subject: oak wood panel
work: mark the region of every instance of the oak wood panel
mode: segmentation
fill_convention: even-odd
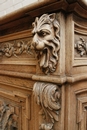
[[[81,2],[75,1],[70,3],[64,0],[58,0],[60,1],[55,0],[51,1],[42,1],[38,3],[32,5],[19,10],[19,11],[9,15],[0,19],[0,79],[0,105],[1,123],[5,122],[5,116],[8,120],[5,126],[11,130],[13,128],[17,130],[37,130],[42,127],[43,127],[43,130],[86,130],[87,128],[87,68],[86,54],[87,32],[87,17],[86,13],[87,13],[86,7],[81,6]],[[39,17],[46,13],[50,16],[50,13],[56,13],[56,19],[59,23],[60,49],[58,53],[58,63],[56,67],[56,71],[53,73],[47,75],[43,73],[39,64],[37,56],[35,50],[31,49],[32,40],[34,36],[32,34],[33,26],[32,28],[32,23],[35,19],[35,17]],[[33,89],[35,84],[38,84],[38,82],[46,85],[44,88],[37,96],[38,101],[40,100],[41,96],[45,97],[49,94],[47,101],[45,103],[45,99],[41,102],[42,104],[35,102],[34,94],[35,94]],[[50,110],[47,109],[49,103],[47,104],[48,99],[55,103],[59,103],[59,107],[57,110],[58,117],[54,120],[55,110],[55,106],[54,108],[49,107]],[[43,120],[46,122],[45,118],[45,114],[41,111],[43,104],[45,104],[47,113],[51,117],[47,119],[47,124],[44,123]],[[81,43],[82,50],[79,50],[79,47],[75,48],[75,46],[78,41]],[[45,93],[45,89],[47,86],[46,84],[50,84],[49,92],[47,89],[47,94]],[[36,93],[38,93],[42,86],[37,86]],[[51,90],[52,85],[59,88]],[[53,117],[53,121],[50,127],[50,121]],[[4,128],[5,125],[1,125],[0,127]],[[3,114],[3,108],[6,114]],[[52,90],[51,95],[48,93]],[[49,111],[53,112],[50,115]],[[43,123],[41,127],[40,126],[42,121]]]

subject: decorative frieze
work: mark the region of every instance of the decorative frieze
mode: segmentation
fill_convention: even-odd
[[[41,106],[41,110],[40,110],[39,114],[41,114],[43,118],[43,120],[40,124],[40,130],[53,130],[54,123],[58,121],[59,119],[59,111],[61,107],[60,104],[60,90],[59,86],[58,86],[55,84],[40,82],[36,82],[34,85],[33,91],[34,93],[35,99],[37,104]]]
[[[30,47],[31,45],[31,41],[29,40],[30,41],[26,40],[28,41],[23,40],[19,39],[21,40],[16,40],[5,42],[0,44],[0,56],[4,56],[3,55],[9,58],[10,57],[14,56],[17,57],[24,53],[30,55],[34,55]]]
[[[18,130],[18,117],[15,113],[15,109],[14,111],[15,108],[11,106],[10,105],[5,103],[5,102],[0,101],[0,130],[15,130],[13,129]]]
[[[34,24],[33,22],[33,27],[34,27],[32,32],[33,34],[33,38],[32,45],[36,51],[36,52],[39,62],[40,67],[45,74],[52,73],[56,71],[56,69],[59,57],[58,58],[58,54],[60,49],[60,38],[59,33],[60,29],[58,19],[57,21],[56,16],[54,13],[49,15],[47,14],[43,14],[40,18],[36,17]]]

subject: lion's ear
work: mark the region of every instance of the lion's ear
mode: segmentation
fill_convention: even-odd
[[[53,21],[55,18],[55,13],[53,13],[49,15],[51,21]]]

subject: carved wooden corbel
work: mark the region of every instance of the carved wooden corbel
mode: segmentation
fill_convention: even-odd
[[[57,63],[59,58],[58,57],[58,53],[60,49],[60,40],[59,31],[60,31],[58,19],[57,21],[56,16],[54,13],[49,15],[47,14],[43,14],[40,18],[36,17],[35,22],[33,24],[33,28],[34,26],[32,33],[33,33],[33,37],[32,46],[35,50],[37,54],[38,60],[39,58],[39,63],[40,67],[45,74],[52,73],[56,71]]]
[[[60,90],[59,86],[58,86],[55,84],[40,82],[36,82],[34,85],[33,91],[35,98],[37,104],[41,106],[41,109],[39,114],[41,114],[43,118],[41,122],[40,123],[39,129],[42,130],[53,130],[54,123],[57,122],[58,122],[59,118],[58,120],[59,116],[59,111],[61,107],[60,104]]]

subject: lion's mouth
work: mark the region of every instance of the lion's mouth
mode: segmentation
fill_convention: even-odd
[[[46,46],[43,50],[43,51],[40,52],[41,57],[40,60],[40,67],[44,66],[42,67],[46,68],[48,66],[49,56],[49,52],[48,54],[49,50]]]

